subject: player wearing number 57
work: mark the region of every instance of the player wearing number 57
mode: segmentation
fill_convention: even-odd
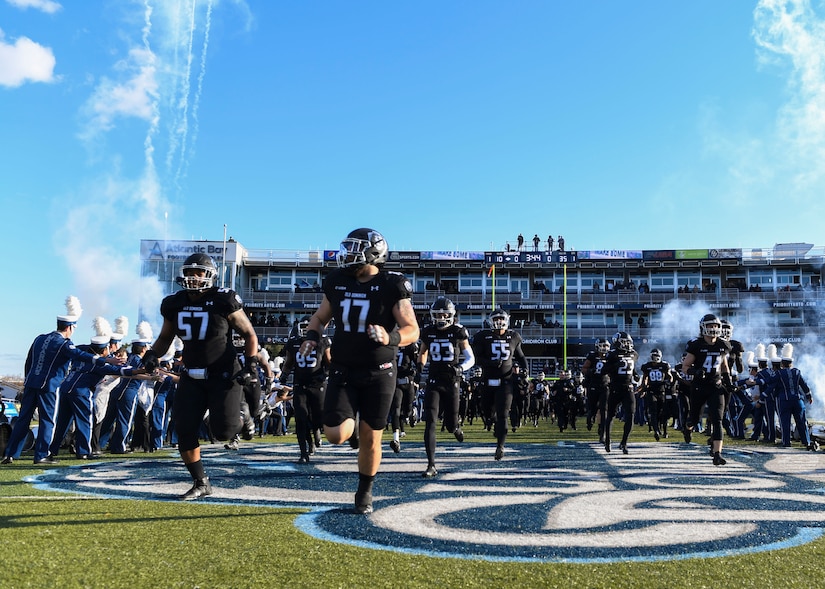
[[[247,373],[257,378],[258,340],[239,295],[230,289],[216,287],[217,268],[211,257],[202,253],[194,253],[183,262],[177,281],[182,290],[166,297],[161,303],[162,327],[158,337],[143,359],[143,365],[149,372],[158,368],[158,358],[166,354],[176,335],[183,341],[182,357],[184,366],[174,401],[179,452],[194,482],[192,488],[180,497],[185,500],[194,500],[213,493],[201,460],[199,430],[208,409],[210,430],[215,438],[222,441],[231,439],[242,429],[241,404],[243,393],[242,383]],[[232,329],[244,340],[244,365],[242,370],[233,345]]]

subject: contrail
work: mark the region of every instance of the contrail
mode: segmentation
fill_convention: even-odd
[[[193,101],[192,115],[193,125],[192,136],[191,141],[193,154],[197,139],[199,128],[198,113],[199,105],[203,87],[203,82],[206,71],[206,61],[211,23],[211,17],[213,4],[213,0],[208,0],[207,5],[203,43],[200,62],[200,68],[195,95]],[[188,161],[186,161],[183,171],[184,177],[188,168]]]
[[[185,71],[183,78],[183,87],[180,93],[179,120],[180,148],[176,171],[174,175],[173,182],[176,188],[180,188],[180,179],[183,167],[186,160],[189,107],[189,94],[191,90],[191,74],[193,59],[193,52],[194,36],[196,28],[196,8],[197,0],[192,0],[189,16],[190,16],[189,25],[187,49],[187,59]]]

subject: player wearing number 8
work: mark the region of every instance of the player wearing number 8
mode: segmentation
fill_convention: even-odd
[[[183,342],[182,358],[185,368],[180,380],[174,402],[174,409],[180,454],[194,481],[193,487],[180,498],[187,500],[197,499],[213,492],[201,461],[198,432],[208,409],[210,428],[215,438],[222,441],[231,439],[241,430],[242,420],[240,411],[243,389],[238,377],[241,369],[231,337],[233,329],[244,341],[244,370],[257,377],[258,338],[243,308],[241,297],[232,290],[215,286],[217,269],[213,260],[207,254],[197,253],[191,255],[184,261],[177,281],[183,290],[168,296],[161,302],[162,328],[157,339],[143,358],[143,364],[149,371],[157,367],[157,359],[168,351],[176,334]]]

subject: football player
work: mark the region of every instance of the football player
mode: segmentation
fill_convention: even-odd
[[[611,452],[611,426],[616,414],[617,408],[621,405],[623,409],[624,428],[622,438],[619,447],[624,454],[628,454],[627,444],[628,438],[633,426],[633,420],[636,408],[635,383],[637,378],[636,365],[638,354],[635,350],[632,337],[627,333],[622,331],[614,335],[612,347],[606,358],[604,370],[610,380],[605,417],[604,436],[604,447],[607,452]]]
[[[286,353],[279,382],[286,384],[289,374],[293,375],[292,392],[296,434],[299,446],[300,456],[298,462],[304,464],[309,463],[311,455],[314,451],[315,431],[321,428],[323,407],[329,366],[331,362],[330,350],[331,340],[326,336],[321,337],[317,344],[306,357],[300,351],[306,338],[310,323],[310,316],[304,316],[298,320],[296,334],[287,341],[284,348]]]
[[[607,355],[611,347],[610,342],[605,338],[598,338],[593,351],[588,354],[582,366],[586,391],[587,407],[587,430],[591,431],[593,423],[598,423],[599,442],[604,444],[604,430],[606,403],[608,394],[609,379],[604,371]]]
[[[390,442],[391,449],[396,453],[401,452],[400,439],[404,434],[404,426],[405,422],[415,425],[415,418],[413,414],[413,404],[419,372],[417,368],[419,349],[418,342],[398,348],[396,388],[390,410],[390,421],[393,432],[393,438]]]
[[[212,487],[202,463],[198,434],[208,409],[211,434],[219,441],[231,440],[242,428],[240,410],[243,393],[242,381],[258,377],[258,337],[244,309],[242,299],[231,289],[218,287],[215,283],[219,271],[211,257],[203,253],[194,253],[186,258],[177,277],[181,290],[164,298],[160,307],[163,323],[158,337],[143,357],[143,364],[149,371],[158,368],[158,358],[167,352],[176,335],[183,341],[182,357],[184,366],[174,400],[174,409],[180,455],[193,480],[192,488],[180,497],[184,500],[194,500],[212,494]],[[231,338],[232,329],[244,340],[245,361],[242,374]]]
[[[301,347],[306,340],[309,327],[309,314],[299,318],[295,334],[285,343],[286,358],[281,369],[280,381],[285,384],[292,373],[292,405],[295,411],[295,432],[298,437],[298,448],[301,454],[298,464],[307,464],[315,444],[315,431],[321,428],[327,377],[331,360],[329,349],[331,341],[327,335],[321,338],[307,357],[301,353]]]
[[[396,357],[398,348],[417,342],[420,329],[411,303],[412,285],[402,274],[383,270],[388,254],[388,245],[382,234],[368,227],[352,230],[341,243],[336,259],[338,266],[325,277],[322,287],[323,296],[318,310],[312,315],[301,353],[307,357],[317,345],[326,326],[334,319],[335,327],[331,348],[332,361],[324,405],[324,432],[330,443],[339,444],[350,439],[355,431],[356,417],[359,417],[358,434],[358,489],[355,495],[355,513],[368,514],[372,512],[372,487],[382,459],[381,439],[386,424],[396,385]]]
[[[522,374],[527,375],[527,361],[522,349],[522,339],[519,333],[509,328],[509,315],[504,309],[495,309],[489,317],[490,328],[481,330],[474,335],[471,345],[478,365],[482,368],[484,390],[482,400],[484,415],[488,423],[493,419],[493,411],[495,411],[495,427],[494,432],[497,442],[494,459],[501,460],[504,454],[504,446],[507,434],[507,424],[516,385],[515,380]]]
[[[726,460],[721,455],[723,444],[723,417],[726,406],[726,392],[732,385],[727,359],[730,352],[730,344],[722,338],[722,323],[718,317],[712,314],[705,314],[699,322],[700,336],[692,339],[687,343],[682,367],[685,374],[692,377],[690,412],[684,431],[685,442],[690,442],[693,429],[698,422],[703,409],[706,404],[711,432],[711,451],[714,465],[719,466],[726,464]]]
[[[469,336],[466,328],[455,320],[456,314],[454,303],[446,297],[439,297],[430,306],[430,315],[432,322],[421,330],[421,347],[418,359],[419,374],[429,364],[428,376],[425,384],[424,415],[425,428],[424,439],[428,465],[423,475],[426,479],[438,475],[435,465],[436,427],[440,410],[443,411],[443,422],[447,431],[453,433],[458,442],[463,442],[464,435],[459,422],[460,384],[463,373],[471,368],[475,363],[473,352],[469,344]]]
[[[666,391],[671,387],[671,365],[663,359],[662,351],[658,349],[653,349],[650,354],[650,360],[641,366],[642,379],[641,390],[647,401],[649,422],[653,431],[655,440],[659,441],[662,435],[661,424],[663,420]]]

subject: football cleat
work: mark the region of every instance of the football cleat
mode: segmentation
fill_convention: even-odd
[[[354,512],[357,514],[366,515],[373,513],[372,498],[371,493],[366,492],[364,493],[356,493],[355,498]]]
[[[438,472],[434,465],[428,465],[427,469],[426,470],[423,474],[423,478],[433,478],[437,476]]]
[[[495,452],[494,458],[496,461],[500,461],[503,458],[504,454],[504,447],[501,445],[497,445]]]
[[[196,500],[202,497],[207,496],[212,494],[212,488],[208,477],[206,478],[196,480],[190,490],[183,494],[180,498],[185,501]]]
[[[464,440],[464,433],[462,429],[460,428],[456,428],[454,432],[455,439],[459,442],[463,442]]]
[[[392,449],[395,454],[400,453],[401,448],[400,443],[398,440],[392,439],[389,443],[390,448]]]
[[[721,455],[719,452],[715,452],[713,456],[713,463],[716,467],[717,466],[725,465],[727,462]]]

